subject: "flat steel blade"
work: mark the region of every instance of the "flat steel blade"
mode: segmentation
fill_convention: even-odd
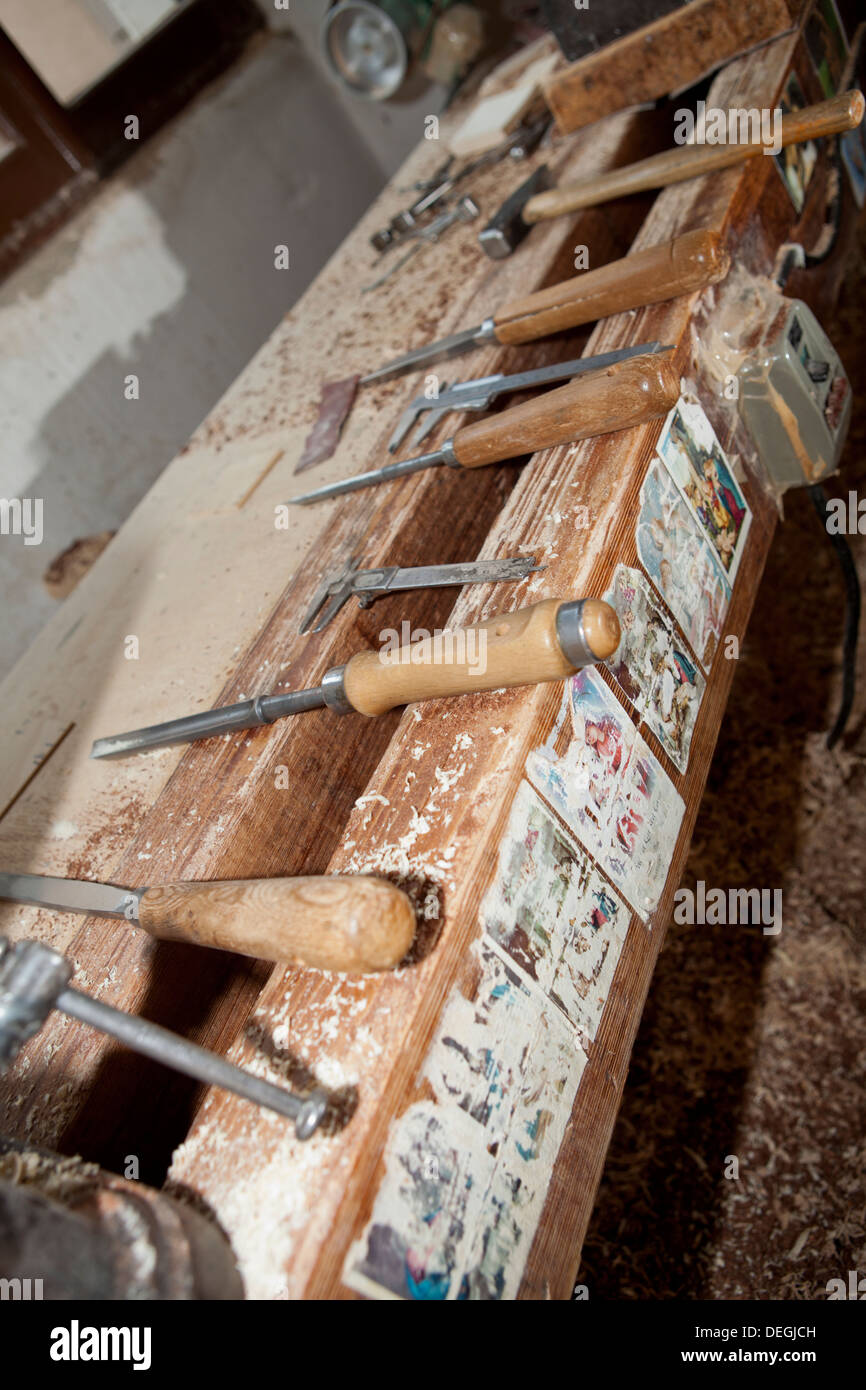
[[[463,331],[411,351],[361,378],[361,385],[384,380],[410,371],[423,364],[450,358],[495,339],[495,326],[491,318],[477,327]]]
[[[369,471],[322,487],[311,492],[288,499],[289,504],[302,505],[347,493],[386,481],[390,481],[430,467],[442,465],[447,461],[442,449],[429,454],[387,465],[379,469]]]
[[[138,920],[138,904],[142,891],[114,885],[30,874],[0,873],[0,898],[26,904],[107,917],[125,917],[129,920]]]

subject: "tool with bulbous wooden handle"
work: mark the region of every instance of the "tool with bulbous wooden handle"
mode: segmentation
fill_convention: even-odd
[[[733,165],[762,154],[769,148],[776,152],[775,143],[762,137],[761,141],[718,144],[687,144],[581,182],[558,187],[531,197],[522,210],[522,221],[529,225],[607,202],[618,197],[683,181]],[[784,114],[781,123],[781,147],[853,130],[861,123],[864,113],[864,99],[860,90],[850,90],[820,103]]]
[[[624,311],[662,302],[701,289],[724,278],[729,268],[729,258],[718,234],[706,228],[685,233],[667,242],[634,252],[623,258],[504,304],[480,325],[413,350],[361,378],[361,384],[388,379],[429,363],[456,356],[484,344],[516,345],[526,343]]]
[[[679,378],[668,357],[650,354],[631,358],[590,373],[510,409],[463,427],[437,451],[336,482],[288,500],[296,504],[307,504],[439,465],[471,468],[511,459],[551,447],[633,427],[666,415],[679,398]]]
[[[92,915],[124,918],[157,938],[201,945],[286,964],[300,964],[354,975],[393,968],[405,957],[415,932],[414,912],[406,894],[386,880],[370,876],[301,877],[207,882],[185,882],[141,889],[85,881],[26,874],[0,873],[0,899]]]
[[[591,598],[574,601],[546,599],[530,607],[495,617],[472,627],[443,633],[392,651],[367,651],[354,655],[345,666],[327,670],[320,686],[310,690],[260,696],[256,699],[96,741],[90,756],[101,758],[196,740],[274,722],[278,718],[325,706],[339,714],[356,712],[373,717],[410,702],[559,680],[586,666],[609,658],[619,645],[620,629],[615,610],[603,600]]]

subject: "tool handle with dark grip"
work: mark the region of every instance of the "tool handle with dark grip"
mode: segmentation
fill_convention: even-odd
[[[367,651],[351,658],[344,671],[344,691],[355,711],[372,717],[410,702],[521,685],[536,684],[565,678],[577,669],[563,650],[557,630],[557,615],[564,601],[549,598],[527,608],[499,616],[469,628],[457,630],[438,639],[429,638],[393,653]],[[588,654],[601,661],[613,654],[619,644],[620,630],[615,611],[605,601],[589,599],[583,604],[583,626]]]
[[[365,876],[268,878],[263,880],[181,883],[146,889],[139,904],[139,923],[146,931],[160,938],[207,946],[286,964],[300,964],[354,975],[393,968],[403,959],[415,934],[415,916],[407,895],[385,879]]]
[[[718,234],[707,228],[684,233],[668,242],[639,251],[601,267],[511,302],[499,310],[494,317],[496,339],[503,344],[524,343],[617,313],[665,301],[718,282],[728,273],[729,259]]]
[[[635,426],[667,414],[679,397],[679,379],[668,357],[648,355],[627,359],[606,369],[591,373],[511,409],[466,426],[458,431],[451,442],[458,464],[470,468],[508,459],[558,445]]]
[[[523,211],[524,222],[531,224],[601,204],[618,197],[683,181],[739,163],[746,159],[762,155],[767,146],[758,141],[750,143],[683,145],[630,165],[572,185],[564,185],[530,198]],[[854,129],[861,122],[864,112],[864,99],[861,92],[852,90],[815,105],[783,115],[781,145],[785,146]]]

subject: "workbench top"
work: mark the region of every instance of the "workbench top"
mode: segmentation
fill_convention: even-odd
[[[368,237],[407,201],[403,190],[441,163],[442,143],[425,140],[161,478],[0,689],[5,715],[0,770],[0,861],[12,869],[144,885],[173,880],[358,872],[382,872],[411,892],[421,926],[411,959],[395,973],[354,980],[157,942],[122,924],[0,904],[0,931],[47,941],[73,956],[78,987],[177,1030],[279,1082],[323,1085],[333,1097],[332,1123],[303,1145],[284,1121],[219,1090],[204,1091],[56,1014],[24,1051],[0,1091],[3,1132],[125,1172],[134,1155],[142,1178],[181,1192],[213,1212],[233,1243],[249,1297],[569,1297],[643,1005],[703,790],[734,668],[720,645],[706,663],[706,684],[684,772],[605,671],[577,693],[618,708],[628,738],[666,787],[652,866],[618,887],[603,854],[583,840],[544,772],[574,748],[577,696],[570,682],[441,700],[370,720],[321,710],[247,733],[111,763],[87,760],[93,738],[270,691],[305,687],[407,617],[416,629],[460,625],[549,596],[603,595],[618,565],[636,566],[635,520],[662,423],[545,452],[524,466],[434,470],[285,515],[280,507],[294,492],[379,465],[401,406],[424,385],[424,373],[361,389],[333,459],[296,479],[293,471],[317,412],[322,382],[372,369],[400,351],[484,320],[501,302],[572,274],[576,246],[589,246],[591,267],[700,226],[720,231],[738,262],[764,275],[795,217],[770,159],[538,227],[509,260],[491,264],[476,246],[478,224],[456,228],[373,294],[359,293],[376,271]],[[714,289],[603,321],[593,330],[505,351],[494,344],[441,369],[447,379],[534,366],[649,340],[672,343],[680,376],[698,397],[740,473],[753,517],[723,629],[742,641],[777,516],[754,477],[748,440],[730,436],[694,358],[693,315],[713,313]],[[389,597],[365,612],[348,603],[322,634],[300,637],[298,627],[320,577],[360,552],[369,567],[533,554],[545,568],[519,584]],[[588,967],[572,976],[573,1007],[502,948],[514,903],[560,932],[577,889],[605,904]],[[652,152],[644,113],[623,113],[555,146],[551,160],[560,179],[580,179]],[[710,100],[721,106],[772,105],[782,88],[799,40],[793,33],[733,63],[716,78]],[[528,169],[494,166],[470,190],[487,218]]]

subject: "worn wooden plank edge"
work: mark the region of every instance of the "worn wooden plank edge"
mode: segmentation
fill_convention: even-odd
[[[365,1145],[371,1156],[362,1173],[357,1171],[351,1187],[347,1187],[342,1209],[334,1215],[331,1245],[317,1260],[317,1274],[306,1280],[309,1252],[301,1259],[296,1250],[286,1277],[293,1292],[303,1291],[307,1294],[346,1294],[339,1284],[341,1260],[351,1236],[368,1214],[376,1177],[376,1160],[384,1135],[384,1128],[377,1118],[369,1118],[364,1133]],[[640,239],[641,244],[661,239],[660,226],[671,215],[678,231],[690,224],[724,225],[731,209],[741,201],[743,208],[755,204],[771,171],[766,166],[760,170],[728,170],[724,178],[707,187],[706,181],[683,194],[682,190],[668,190],[658,201]],[[230,1133],[232,1145],[245,1144],[247,1137],[232,1124],[231,1103],[209,1102],[198,1125],[194,1127],[189,1145],[179,1156],[174,1171],[176,1182],[190,1185],[212,1195],[220,1182],[211,1162],[215,1146],[226,1142]],[[371,812],[369,802],[349,826],[347,843],[332,862],[334,867],[357,866],[359,843],[354,837],[363,823],[363,856],[374,864],[378,862],[374,837],[380,841],[388,828],[381,823],[389,813],[376,802]],[[384,779],[398,775],[395,769],[408,748],[410,739],[434,728],[437,718],[447,717],[447,712],[425,709],[408,712],[383,764],[380,776],[371,782],[370,797],[381,796]],[[760,64],[768,60],[766,55],[733,66],[726,73],[727,87],[715,88],[714,97],[742,101],[748,96],[750,76],[753,82],[762,81]],[[534,461],[532,472],[527,470],[511,497],[508,510],[510,515],[529,492],[537,478],[555,476],[557,463],[561,463],[561,456],[555,460]],[[260,1026],[266,1030],[274,1015],[277,999],[283,1006],[291,996],[293,1012],[302,1001],[298,996],[285,994],[282,981],[273,980],[260,1001]],[[388,1089],[405,1100],[405,1089],[413,1072],[413,1063],[406,1061],[405,1037]],[[793,43],[787,40],[771,50],[771,57],[774,89],[779,88],[793,50]],[[767,517],[761,544],[756,552],[758,527],[754,531],[750,544],[756,584],[771,529],[771,519]],[[302,1188],[308,1201],[310,1227],[320,1228],[314,1212],[318,1196],[318,1185],[308,1171],[304,1171]],[[548,697],[534,691],[518,696],[513,693],[502,697],[503,705],[496,708],[509,710],[524,704],[541,705]],[[736,593],[731,622],[745,625],[751,601],[742,583]],[[708,764],[715,733],[709,731],[705,719],[695,738],[706,738],[702,749],[697,741],[694,765],[703,759]],[[611,321],[592,340],[592,347],[609,346],[624,330],[619,321]],[[412,1058],[420,1057],[438,1016],[438,1007],[434,1004],[430,1009],[434,1016],[423,1029],[419,1023],[420,1038],[413,1040]],[[487,608],[482,604],[461,602],[454,618],[476,616],[478,607]],[[376,987],[386,990],[395,989],[399,985],[404,997],[413,987],[403,976],[403,980],[387,981]],[[607,446],[603,440],[580,451],[581,463],[590,455],[602,456]],[[637,335],[644,329],[651,311],[642,311],[627,327]],[[566,1281],[566,1272],[561,1266],[551,1278],[562,1297],[562,1286]],[[483,832],[476,823],[475,829],[488,841],[492,839],[490,818],[483,822]],[[717,687],[722,704],[726,693],[727,682],[717,677]],[[465,931],[472,931],[473,915],[467,910],[465,921],[461,918]],[[498,542],[505,525],[505,520],[490,539],[491,547]],[[504,818],[505,794],[499,789],[500,823]],[[294,1183],[299,1176],[297,1171],[285,1174],[286,1183]],[[289,1156],[281,1144],[279,1149],[283,1161],[288,1168]],[[459,930],[446,915],[446,932]],[[271,1193],[271,1199],[279,1205],[279,1189]],[[577,1257],[573,1251],[568,1265],[572,1270]],[[579,578],[582,572],[578,566],[570,577]],[[683,855],[687,841],[686,835],[679,851]],[[256,1151],[260,1152],[260,1137],[255,1140]],[[601,1150],[602,1155],[607,1141],[605,1134]],[[453,899],[445,904],[451,912]],[[444,936],[436,950],[442,951]],[[611,1124],[615,1106],[609,1112]],[[757,509],[760,500],[752,499]],[[600,1168],[599,1158],[595,1178]]]

